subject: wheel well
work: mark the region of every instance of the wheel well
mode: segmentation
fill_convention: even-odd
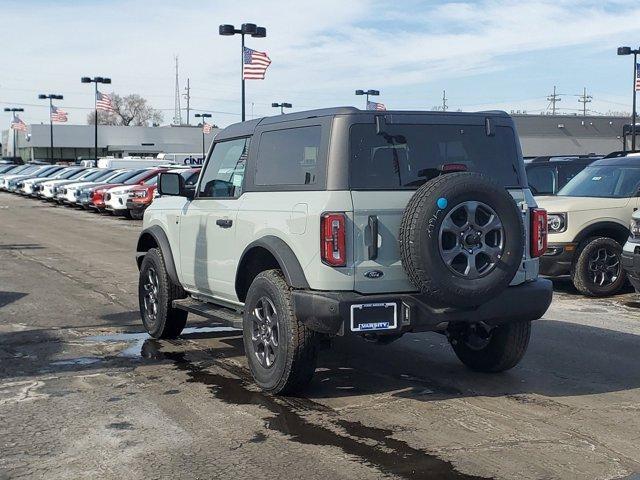
[[[248,290],[255,277],[261,272],[272,269],[281,269],[279,262],[271,252],[265,248],[257,245],[247,252],[242,259],[237,270],[239,272],[236,278],[235,287],[238,298],[241,302],[245,301]]]
[[[605,237],[612,238],[621,245],[625,244],[629,236],[629,230],[621,225],[611,224],[607,225],[597,226],[595,228],[591,228],[582,232],[578,237],[578,241],[581,241],[591,237]]]
[[[138,241],[137,248],[137,252],[146,252],[153,248],[157,248],[158,244],[154,236],[149,233],[145,232],[140,237]],[[144,256],[139,255],[137,258],[138,267],[140,267]]]

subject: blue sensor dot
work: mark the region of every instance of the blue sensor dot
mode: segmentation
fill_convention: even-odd
[[[443,209],[447,207],[448,203],[447,199],[442,197],[438,199],[436,203],[437,203],[438,208]]]

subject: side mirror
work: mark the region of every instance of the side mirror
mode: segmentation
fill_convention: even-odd
[[[158,187],[157,189],[160,196],[181,196],[189,198],[193,198],[194,190],[187,189],[185,185],[185,179],[180,174],[176,173],[163,172],[159,174]]]

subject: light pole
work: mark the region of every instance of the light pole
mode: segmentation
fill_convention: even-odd
[[[206,120],[204,119],[213,117],[212,116],[212,115],[208,113],[196,113],[195,116],[197,118],[202,118],[202,147],[203,161],[204,163],[206,153],[205,150],[205,133],[204,129]]]
[[[225,24],[219,26],[219,34],[225,36],[231,36],[237,34],[241,34],[241,101],[242,105],[241,110],[241,120],[245,122],[245,94],[244,65],[245,34],[255,38],[262,38],[266,37],[266,28],[255,25],[257,24],[247,23],[242,24],[240,29],[236,29],[233,25]]]
[[[38,97],[40,99],[48,99],[50,106],[50,138],[50,161],[53,165],[54,161],[54,155],[53,150],[54,146],[53,137],[53,123],[51,115],[53,106],[52,101],[53,99],[62,100],[64,95],[54,94],[39,94]]]
[[[17,131],[14,127],[13,132],[13,157],[16,158],[18,157],[17,152],[18,154],[17,143]],[[15,116],[16,112],[22,112],[25,110],[22,108],[11,107],[9,108],[4,108],[5,113],[6,112],[11,112]]]
[[[106,77],[101,77],[97,76],[93,78],[89,77],[81,77],[81,83],[95,83],[94,104],[95,123],[94,132],[94,148],[96,167],[98,160],[98,115],[97,106],[98,84],[111,84],[111,79]]]
[[[629,55],[633,54],[633,90],[632,113],[632,124],[631,128],[632,138],[632,150],[635,151],[636,147],[636,86],[637,66],[637,57],[640,52],[640,48],[634,50],[627,46],[617,48],[617,55]],[[626,151],[626,144],[624,148]]]
[[[279,107],[281,111],[281,114],[284,114],[284,108],[292,108],[292,104],[291,103],[283,102],[279,103],[275,102],[271,104],[272,107],[277,108]]]
[[[371,90],[357,90],[355,91],[355,95],[365,95],[366,97],[366,104],[365,109],[368,109],[369,100],[369,96],[377,96],[381,93],[377,90],[373,90],[369,89]]]

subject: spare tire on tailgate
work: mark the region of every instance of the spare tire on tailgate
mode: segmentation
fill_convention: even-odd
[[[430,180],[419,188],[409,202],[403,215],[399,237],[402,264],[411,281],[420,292],[436,303],[454,306],[477,306],[491,299],[505,289],[514,277],[522,259],[525,240],[522,216],[512,197],[507,191],[484,175],[463,172],[445,174]]]

